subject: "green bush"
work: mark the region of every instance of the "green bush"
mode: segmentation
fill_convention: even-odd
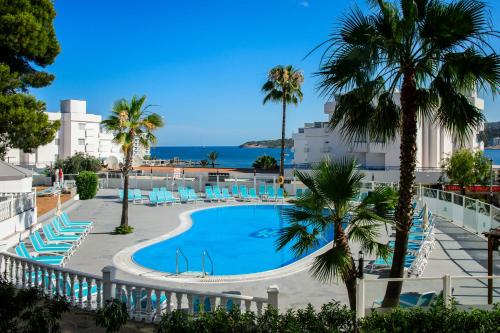
[[[402,332],[431,333],[482,332],[486,333],[499,331],[500,315],[500,307],[496,306],[492,311],[475,309],[468,311],[460,310],[455,307],[445,308],[441,300],[428,309],[417,308],[409,309],[397,309],[384,313],[373,313],[358,322],[355,318],[355,312],[337,302],[332,302],[324,305],[318,312],[310,305],[304,309],[292,310],[279,314],[275,309],[266,309],[261,317],[257,317],[253,312],[241,313],[237,307],[228,312],[220,308],[212,312],[206,313],[202,312],[195,316],[191,316],[183,311],[175,311],[163,314],[160,321],[155,325],[155,333],[183,332],[188,333],[193,332],[246,332],[261,333],[270,332],[274,333],[303,332],[325,333],[336,332]]]
[[[123,325],[128,321],[129,317],[126,305],[119,300],[115,299],[111,300],[107,300],[103,308],[99,309],[96,314],[96,325],[106,328],[106,333],[118,332]]]
[[[274,157],[266,155],[262,155],[257,158],[254,162],[252,166],[256,169],[269,170],[274,170],[278,169],[277,161]]]
[[[73,156],[68,157],[63,160],[59,159],[55,162],[53,168],[56,169],[62,168],[65,175],[66,174],[77,174],[83,171],[89,171],[98,172],[101,168],[101,164],[100,160],[93,156],[79,152],[74,154]]]
[[[97,194],[98,182],[98,176],[93,172],[88,171],[84,171],[79,174],[76,178],[77,193],[78,193],[81,200],[85,200],[94,198]]]
[[[126,225],[121,225],[115,228],[115,233],[118,234],[129,234],[133,232],[134,230],[135,229],[131,226]]]
[[[51,299],[44,295],[41,290],[35,288],[21,289],[6,280],[4,277],[0,276],[0,332],[4,333],[25,332],[49,332],[51,333],[60,332],[60,320],[63,314],[69,311],[70,305],[62,296],[56,296]]]

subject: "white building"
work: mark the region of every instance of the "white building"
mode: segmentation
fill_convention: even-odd
[[[133,152],[133,156],[136,157],[143,159],[145,155],[146,156],[150,156],[150,148],[149,146],[145,147],[142,144],[141,145],[138,137],[135,137],[134,141]]]
[[[305,126],[292,135],[294,142],[294,164],[304,164],[315,163],[327,156],[335,159],[346,155],[355,157],[361,166],[368,169],[399,169],[400,137],[396,137],[394,141],[384,144],[369,141],[347,142],[338,129],[331,131],[328,126],[328,121],[322,122],[306,123]],[[474,149],[483,149],[483,143],[478,140],[478,132],[471,133],[463,145],[459,147],[449,134],[437,125],[429,121],[418,123],[417,142],[417,167],[424,168],[439,168],[443,159],[460,147],[466,147]],[[335,109],[336,102],[327,102],[323,107],[329,121]],[[484,101],[475,95],[469,98],[475,106],[482,110],[484,109]],[[398,102],[400,97],[395,97]]]
[[[491,141],[493,141],[493,145],[500,145],[500,137],[496,137]]]
[[[102,116],[87,113],[85,100],[61,100],[60,112],[46,112],[50,120],[60,120],[61,124],[60,128],[56,134],[54,141],[38,148],[32,153],[24,153],[16,149],[10,150],[7,155],[7,161],[24,165],[29,165],[39,167],[43,167],[51,164],[59,158],[65,158],[73,155],[79,152],[86,153],[104,161],[108,158],[113,156],[119,161],[123,161],[123,155],[119,146],[112,141],[113,136],[101,127]]]

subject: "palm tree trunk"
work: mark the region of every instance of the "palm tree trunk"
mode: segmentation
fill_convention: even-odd
[[[401,94],[402,120],[400,152],[400,167],[399,198],[395,213],[396,225],[396,234],[395,247],[390,274],[390,278],[402,278],[404,273],[405,256],[407,251],[408,235],[411,226],[413,213],[412,203],[413,191],[413,187],[415,179],[416,157],[417,117],[416,90],[416,86],[413,72],[404,75]],[[399,298],[402,287],[402,282],[389,282],[386,291],[382,306],[385,307],[396,307],[399,303]]]
[[[335,246],[338,247],[344,248],[345,254],[349,259],[351,266],[347,271],[343,272],[342,277],[347,289],[348,295],[349,303],[351,310],[356,310],[356,283],[357,273],[353,256],[352,255],[349,244],[348,239],[342,226],[342,221],[340,221],[335,223],[335,233],[334,237],[335,241]]]
[[[129,149],[125,157],[125,163],[123,171],[124,179],[124,192],[122,206],[122,212],[120,224],[122,226],[128,226],[128,202],[129,204],[128,198],[129,176],[129,172],[131,163],[132,155],[132,151],[133,150]]]
[[[283,98],[283,102],[282,121],[282,128],[281,143],[280,164],[280,168],[279,172],[280,176],[284,177],[284,166],[285,146],[285,138],[286,118],[286,102],[285,98]],[[280,187],[283,188],[285,184],[281,184]]]

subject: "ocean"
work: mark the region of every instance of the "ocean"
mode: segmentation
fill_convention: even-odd
[[[280,153],[280,148],[242,148],[235,146],[209,146],[205,147],[197,146],[165,146],[161,147],[151,147],[151,156],[161,159],[171,159],[177,156],[180,160],[198,162],[204,159],[208,160],[207,155],[213,151],[217,152],[219,156],[216,162],[218,167],[245,168],[251,168],[256,158],[262,155],[269,155],[275,157],[279,165]],[[285,149],[285,165],[288,165],[292,163],[293,153],[290,149]]]
[[[188,161],[199,162],[200,160],[207,159],[207,155],[214,150],[219,154],[217,161],[218,167],[251,168],[252,164],[258,156],[265,155],[269,155],[275,157],[279,164],[280,152],[280,148],[242,148],[235,146],[210,146],[206,147],[198,146],[165,146],[161,147],[151,147],[151,155],[160,159],[169,159],[177,157],[182,160]],[[500,150],[490,149],[486,149],[484,152],[487,157],[493,160],[494,165],[500,165]],[[290,149],[286,149],[285,154],[285,165],[289,165],[292,163],[293,153]]]
[[[492,159],[494,165],[500,165],[500,149],[485,149],[484,151],[484,155],[490,159]]]

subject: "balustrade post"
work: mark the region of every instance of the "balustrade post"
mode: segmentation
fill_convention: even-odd
[[[147,296],[146,305],[146,312],[147,316],[150,316],[152,313],[152,290],[151,288],[147,288],[146,291],[146,298]],[[157,303],[161,301],[159,300],[161,299],[157,298]]]
[[[25,261],[21,262],[21,275],[22,273],[21,279],[22,287],[25,288],[27,283],[26,275],[28,270],[28,266]]]
[[[279,309],[278,305],[279,287],[276,285],[270,285],[267,290],[268,298],[268,306],[270,306],[276,309],[277,310]]]
[[[75,287],[75,275],[71,273],[69,274],[70,284],[70,302],[72,306],[75,306],[76,302]]]
[[[91,278],[86,278],[87,288],[87,296],[86,300],[87,302],[86,307],[88,311],[92,310],[92,293],[93,279]]]
[[[182,299],[183,295],[182,293],[178,293],[176,292],[177,309],[177,310],[181,310],[182,308]]]
[[[20,262],[21,261],[16,259],[15,262],[16,266],[15,271],[15,284],[18,286],[20,286],[20,275],[19,277],[20,271],[20,266],[23,264]]]
[[[193,303],[193,295],[191,294],[187,294],[188,304],[188,312],[191,316],[194,312]]]
[[[49,298],[53,298],[54,297],[54,293],[52,279],[54,275],[54,269],[52,268],[50,268],[48,272],[49,275],[48,280],[48,292]]]
[[[443,295],[445,307],[450,307],[451,305],[452,293],[451,280],[451,276],[447,274],[443,276]]]
[[[257,309],[257,316],[261,317],[260,316],[262,315],[262,311],[263,303],[259,301],[256,303]]]
[[[101,304],[102,296],[102,282],[101,280],[97,280],[96,282],[97,292],[96,308],[99,309],[101,308],[102,302]]]
[[[365,315],[365,280],[363,279],[359,279],[358,277],[357,281],[356,292],[356,318],[359,319],[363,318]]]
[[[160,318],[161,314],[161,309],[162,311],[161,304],[161,295],[162,291],[158,289],[155,289],[156,301],[156,318]],[[171,312],[171,293],[165,293],[166,301],[166,312],[169,313]]]
[[[15,268],[15,262],[14,258],[11,258],[10,262],[10,266],[9,270],[10,268],[9,274],[11,284],[12,283],[15,276],[14,272]]]
[[[79,275],[77,277],[79,285],[78,292],[78,306],[79,308],[83,308],[83,290],[84,286],[83,284],[84,280],[83,276]],[[87,289],[87,292],[90,293],[90,290]]]
[[[4,272],[4,266],[5,268],[4,260],[6,260],[6,259],[5,255],[1,252],[0,253],[0,274]],[[0,251],[2,250],[1,248]]]
[[[245,310],[246,312],[250,312],[251,310],[251,301],[249,300],[245,300]]]
[[[111,266],[105,266],[102,270],[102,274],[103,294],[103,300],[106,301],[111,300],[113,297],[113,286],[112,281],[115,277],[116,271],[115,267]]]
[[[216,298],[215,296],[211,296],[210,298],[209,296],[210,308],[210,312],[212,312],[216,310]]]

